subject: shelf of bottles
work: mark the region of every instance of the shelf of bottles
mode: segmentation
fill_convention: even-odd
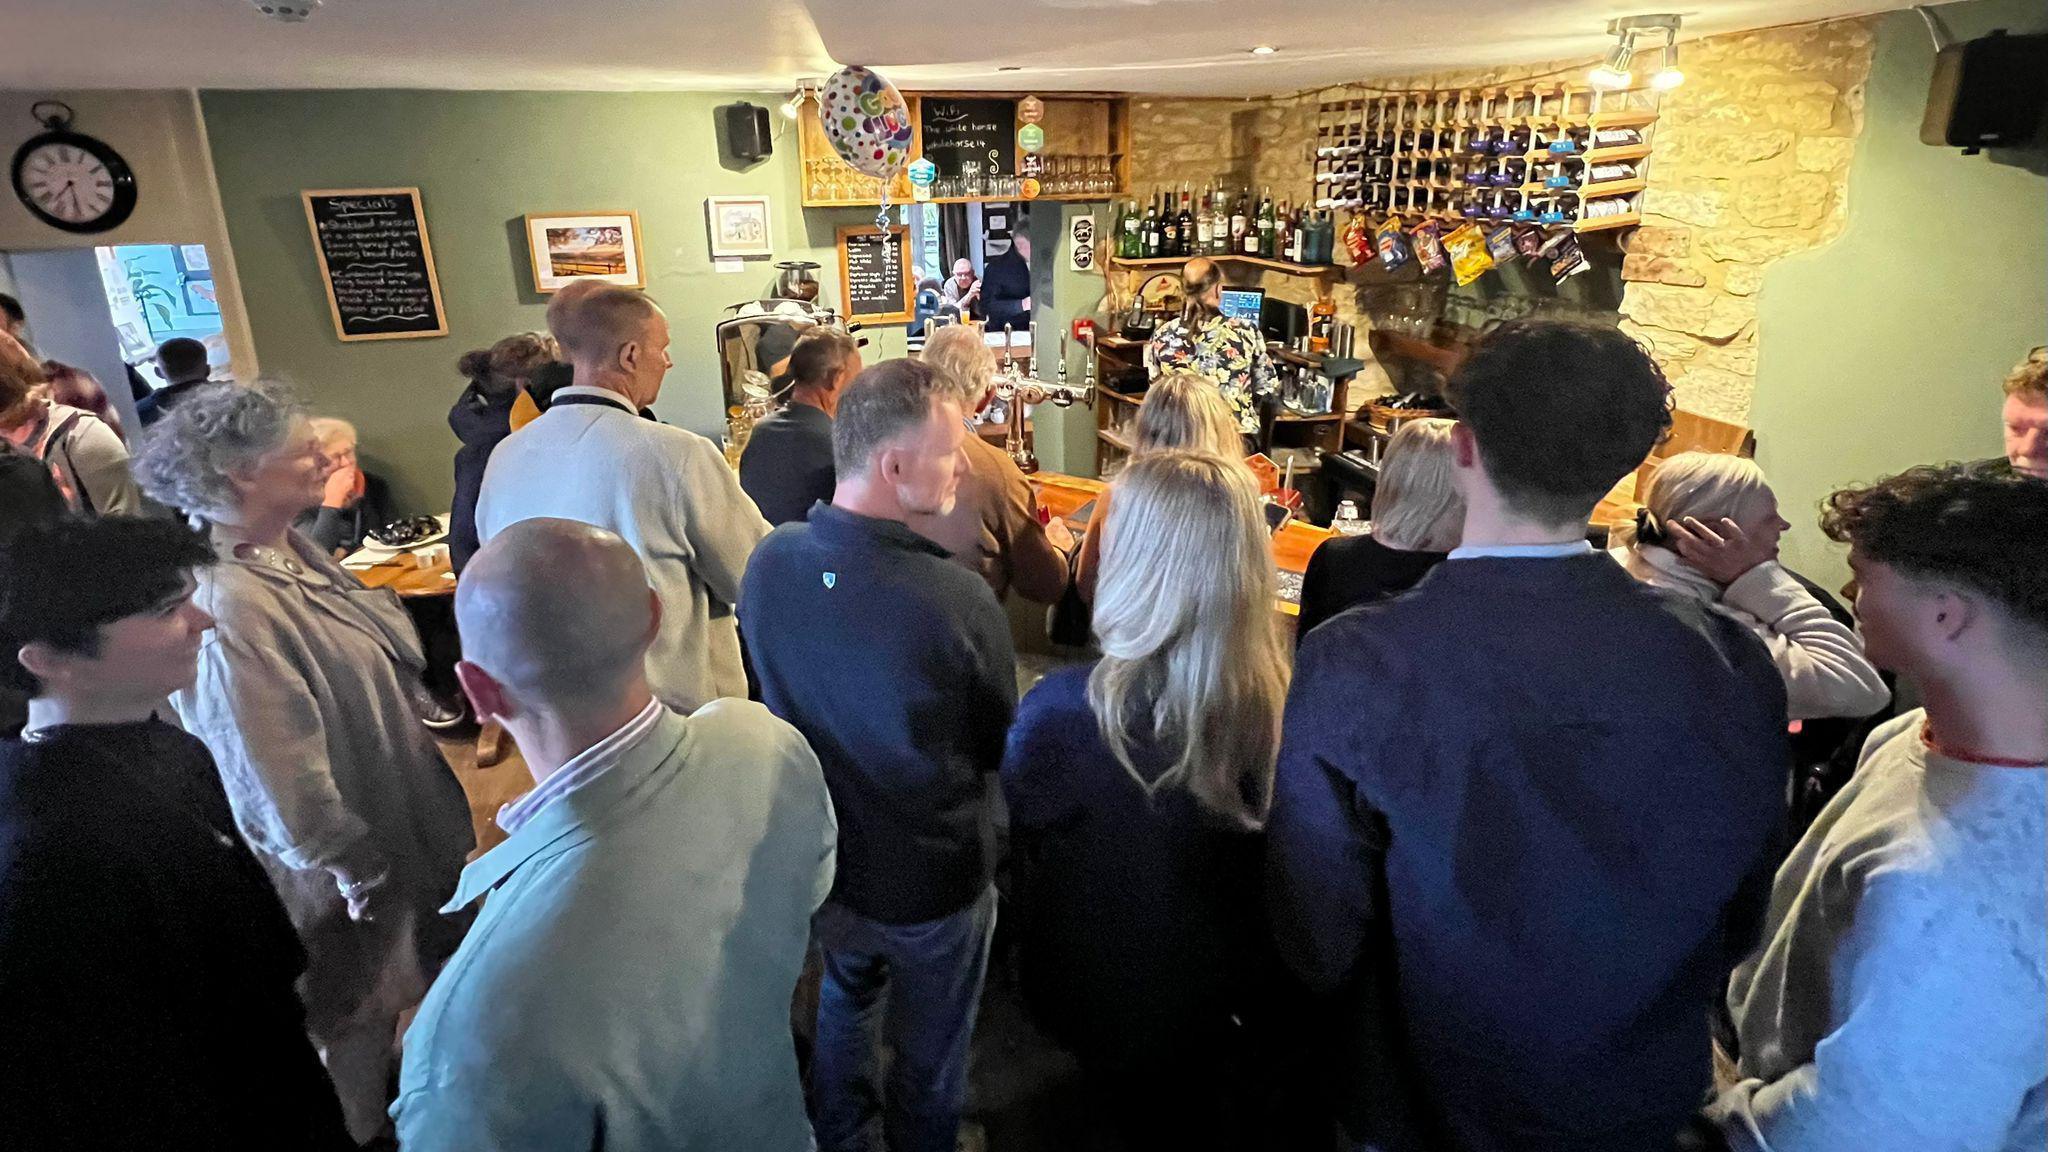
[[[1214,183],[1197,192],[1189,185],[1161,190],[1139,202],[1132,198],[1121,207],[1111,261],[1122,266],[1171,268],[1194,256],[1205,256],[1227,265],[1249,266],[1296,275],[1319,275],[1341,271],[1334,258],[1338,227],[1334,210],[1274,199],[1270,190],[1232,189]]]
[[[1605,91],[1564,87],[1459,89],[1331,100],[1319,104],[1313,168],[1314,208],[1327,212],[1356,211],[1377,222],[1393,216],[1414,224],[1428,218],[1451,225],[1468,221],[1529,223],[1590,233],[1638,224],[1657,115],[1651,90]]]

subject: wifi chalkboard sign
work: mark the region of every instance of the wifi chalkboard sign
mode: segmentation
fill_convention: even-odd
[[[448,330],[418,188],[303,191],[302,197],[338,338],[345,342],[444,336]]]

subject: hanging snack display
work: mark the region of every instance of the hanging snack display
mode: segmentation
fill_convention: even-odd
[[[1486,234],[1486,247],[1495,266],[1503,265],[1518,256],[1515,227],[1509,225],[1500,225]]]
[[[1433,274],[1446,268],[1448,264],[1440,234],[1441,226],[1436,220],[1424,220],[1415,227],[1412,233],[1412,242],[1414,253],[1424,274]]]
[[[1461,287],[1473,283],[1486,271],[1494,267],[1495,262],[1490,250],[1487,235],[1477,223],[1469,223],[1443,236],[1442,247],[1449,260],[1456,283]]]
[[[1391,272],[1397,270],[1409,262],[1410,256],[1409,244],[1399,216],[1388,216],[1374,231],[1378,257],[1386,271]]]

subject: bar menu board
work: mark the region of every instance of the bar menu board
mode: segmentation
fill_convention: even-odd
[[[338,339],[353,341],[445,336],[448,331],[418,188],[303,191],[302,196]]]
[[[908,228],[893,225],[884,232],[873,227],[842,227],[836,231],[841,274],[847,297],[847,313],[849,321],[872,324],[909,323],[914,317],[913,301],[914,290],[910,277]]]
[[[1017,100],[1009,99],[960,99],[926,96],[920,98],[921,155],[935,165],[938,177],[956,177],[978,172],[982,175],[1016,175]]]

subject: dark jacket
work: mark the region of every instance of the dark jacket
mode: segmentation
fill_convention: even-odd
[[[981,897],[994,868],[993,787],[1016,702],[1014,655],[1007,618],[984,581],[948,560],[945,551],[899,522],[869,518],[819,503],[805,522],[784,524],[759,543],[748,563],[740,597],[741,629],[768,709],[801,731],[820,760],[839,823],[838,864],[832,898],[863,917],[894,925],[925,923],[959,911]]]
[[[156,389],[136,402],[137,415],[145,428],[158,421],[188,393],[211,382],[209,379],[202,378],[169,384]]]
[[[988,259],[985,264],[982,281],[983,292],[979,309],[985,316],[987,331],[999,334],[1006,323],[1016,331],[1029,330],[1032,322],[1031,312],[1023,306],[1023,301],[1032,296],[1030,263],[1013,248]]]
[[[510,415],[517,393],[509,392],[500,397],[489,394],[475,383],[469,384],[448,414],[449,425],[462,444],[454,457],[454,490],[449,527],[449,542],[452,568],[459,572],[480,547],[475,518],[478,497],[488,461],[496,445],[510,435]]]
[[[1370,536],[1330,538],[1312,553],[1302,584],[1298,635],[1304,636],[1322,622],[1355,605],[1376,602],[1408,590],[1447,556],[1447,552],[1413,551],[1389,547]]]
[[[738,465],[740,485],[772,526],[802,520],[816,502],[830,503],[837,485],[832,443],[832,420],[824,411],[811,405],[793,402],[756,423]]]
[[[304,532],[330,554],[338,550],[352,552],[361,547],[366,534],[392,521],[387,484],[380,478],[366,472],[364,495],[343,508],[320,507],[301,514],[293,526]]]
[[[307,1036],[295,986],[305,955],[270,882],[241,839],[211,758],[199,740],[158,721],[135,724],[58,728],[41,742],[0,741],[0,1067],[0,1106],[10,1146],[26,1149],[199,1148],[256,1151],[350,1148],[330,1082]]]
[[[1390,975],[1397,991],[1387,1031],[1428,1148],[1454,1152],[1625,1152],[1669,1146],[1710,1085],[1707,1009],[1755,932],[1757,912],[1737,899],[1752,876],[1769,871],[1787,788],[1783,681],[1750,631],[1707,606],[1640,584],[1602,553],[1561,559],[1447,559],[1406,595],[1340,615],[1304,638],[1290,697],[1269,830],[1268,890],[1281,951],[1304,979],[1323,988],[1363,975]],[[1375,877],[1384,876],[1385,902],[1373,899]]]

